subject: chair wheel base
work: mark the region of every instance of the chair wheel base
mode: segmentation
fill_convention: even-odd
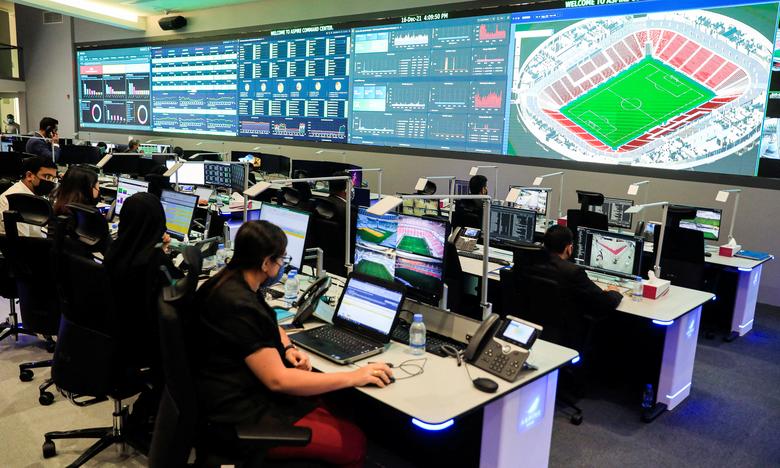
[[[20,381],[25,382],[29,382],[33,380],[34,374],[32,370],[26,369],[22,369],[24,370],[20,370],[19,377]]]
[[[50,392],[46,391],[44,391],[40,393],[39,398],[39,403],[44,406],[48,406],[54,403],[54,394]]]
[[[581,425],[583,421],[583,416],[580,412],[579,414],[575,414],[570,417],[570,423],[577,426]]]
[[[45,441],[42,447],[43,457],[47,459],[56,456],[56,447],[53,441],[49,440]]]
[[[45,350],[50,353],[54,353],[56,346],[56,342],[52,341],[47,341],[45,345]]]

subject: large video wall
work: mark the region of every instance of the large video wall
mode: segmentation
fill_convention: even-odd
[[[337,25],[316,25],[196,42],[159,43],[111,48],[81,45],[77,48],[79,128],[193,134],[252,139],[279,139],[489,154],[755,176],[759,156],[777,158],[780,133],[773,100],[766,111],[772,72],[780,69],[780,51],[775,51],[778,3],[726,0],[679,2],[660,0],[614,3],[603,0],[577,0],[547,3],[555,8],[527,11],[500,9],[431,13]],[[779,78],[774,76],[772,97],[780,98]]]

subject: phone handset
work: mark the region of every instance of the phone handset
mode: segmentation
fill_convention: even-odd
[[[297,311],[291,323],[294,328],[302,328],[305,321],[309,319],[316,310],[318,302],[331,286],[331,281],[330,277],[326,275],[317,279],[303,292],[300,298],[296,301]]]
[[[454,245],[459,237],[461,232],[464,229],[461,227],[455,227],[452,231],[448,239],[448,242]]]
[[[493,338],[496,329],[500,323],[498,314],[492,313],[484,319],[477,330],[471,338],[470,337],[469,343],[464,353],[464,359],[468,362],[474,362],[480,354],[481,349],[485,346],[486,342]]]

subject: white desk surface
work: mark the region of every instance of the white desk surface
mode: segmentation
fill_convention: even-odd
[[[661,298],[653,300],[643,298],[641,302],[635,302],[629,297],[625,297],[616,310],[652,320],[670,321],[676,319],[714,297],[712,293],[699,291],[670,285],[670,291]],[[460,256],[462,271],[477,276],[482,276],[482,261]],[[489,279],[501,280],[496,270],[503,267],[500,265],[489,263]],[[499,249],[491,249],[491,255],[502,258],[508,253]],[[477,252],[481,252],[483,246],[478,246]]]
[[[369,362],[382,361],[397,365],[404,361],[422,357],[427,358],[423,374],[406,379],[399,380],[384,388],[369,386],[356,389],[405,414],[427,423],[436,424],[461,416],[502,397],[506,394],[566,364],[578,355],[576,351],[547,342],[538,340],[532,349],[528,362],[536,366],[537,370],[523,370],[516,382],[510,383],[469,364],[469,370],[472,378],[487,377],[498,383],[499,387],[496,393],[484,393],[474,387],[463,366],[458,367],[454,358],[443,358],[427,352],[424,356],[413,356],[406,345],[391,341],[385,352],[351,365],[344,366],[333,363],[310,352],[313,368],[323,372],[350,371]],[[406,375],[401,369],[393,368],[395,378],[401,378]]]

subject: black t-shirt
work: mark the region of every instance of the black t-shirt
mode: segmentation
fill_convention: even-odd
[[[198,343],[202,346],[198,360],[198,381],[199,403],[203,416],[210,422],[231,424],[258,420],[267,414],[292,424],[314,409],[314,404],[306,399],[273,392],[267,388],[245,363],[244,358],[263,348],[275,348],[286,365],[283,348],[274,311],[249,288],[240,273],[236,272],[220,282],[220,277],[211,278],[198,291],[197,303],[201,304]]]

